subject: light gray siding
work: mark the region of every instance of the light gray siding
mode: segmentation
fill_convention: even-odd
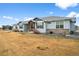
[[[70,22],[70,31],[75,31],[76,30],[75,25],[73,22]]]
[[[57,21],[56,22],[52,22],[48,24],[47,22],[47,29],[56,29],[56,26],[57,22],[60,22],[60,23],[63,22],[62,23],[64,27],[63,29],[70,29],[70,21]]]
[[[39,31],[41,33],[46,33],[46,23],[42,21],[38,21],[37,20],[37,25],[36,24],[35,29]],[[36,26],[41,24],[41,22],[43,22],[43,28],[36,28],[38,27]]]
[[[28,25],[26,24],[24,24],[23,27],[24,30],[22,31],[27,32],[28,30]]]
[[[70,29],[70,21],[64,21],[64,29]]]
[[[47,25],[47,29],[56,29],[56,22],[49,22],[51,23],[46,23]]]

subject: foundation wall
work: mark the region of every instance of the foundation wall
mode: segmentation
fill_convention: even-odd
[[[48,33],[52,34],[50,33],[55,34],[61,34],[66,35],[64,34],[69,34],[69,29],[47,29],[47,33]]]

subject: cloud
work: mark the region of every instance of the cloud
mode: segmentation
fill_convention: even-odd
[[[76,24],[74,24],[79,26],[79,13],[73,11],[71,12],[66,16],[69,17],[76,17]]]
[[[49,14],[53,14],[52,10],[51,12],[50,10]]]
[[[35,18],[30,17],[29,19],[29,17],[25,17],[24,20],[24,21],[28,21],[33,19]]]
[[[65,0],[58,0],[57,2],[56,0],[55,6],[56,6],[64,10],[65,10],[70,7],[74,7],[78,5],[78,3],[76,3],[76,0],[67,0],[69,1]]]
[[[19,19],[14,17],[8,16],[2,16],[3,19],[7,20],[11,21],[9,20],[19,21]]]
[[[8,16],[4,16],[1,18],[12,20],[13,18],[14,17]]]
[[[18,18],[14,18],[15,22],[16,21],[20,20]]]
[[[66,16],[69,17],[79,17],[79,13],[73,11],[71,12]]]

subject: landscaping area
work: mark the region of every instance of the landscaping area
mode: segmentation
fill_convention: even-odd
[[[69,38],[62,36],[51,35],[45,34],[47,35],[43,34],[38,34],[26,33],[16,32],[6,31],[0,30],[0,55],[3,56],[79,56],[79,40],[77,39]]]

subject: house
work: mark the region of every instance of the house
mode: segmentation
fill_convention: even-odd
[[[65,17],[53,16],[49,16],[47,17],[38,17],[40,18],[37,17],[29,21],[23,21],[18,23],[18,27],[17,25],[19,31],[27,32],[30,31],[37,31],[41,33],[50,33],[50,34],[54,33],[58,33],[69,34],[71,32],[75,32],[76,28],[75,29],[76,18],[72,17]]]
[[[13,31],[17,31],[22,32],[27,31],[27,22],[22,21],[18,22],[18,23],[13,25]]]
[[[68,34],[74,32],[75,32],[76,28],[75,29],[76,18],[72,17],[65,17],[53,16],[49,16],[47,17],[37,18],[33,19],[33,22],[35,22],[35,30],[39,31],[41,33],[51,33],[49,34],[55,33],[59,33]]]
[[[12,29],[13,31],[17,30],[17,24],[13,24]]]
[[[18,23],[13,25],[13,31],[19,31],[19,32],[28,32],[28,31],[33,31],[33,28],[35,28],[33,27],[34,25],[33,25],[34,23],[32,21],[20,21],[20,22],[18,22]],[[32,24],[33,23],[33,24]]]

